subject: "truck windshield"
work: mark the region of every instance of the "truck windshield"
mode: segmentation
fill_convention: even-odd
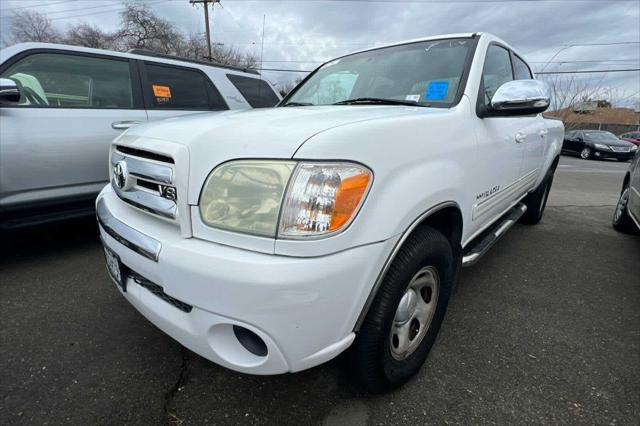
[[[346,105],[363,104],[387,104],[449,107],[454,102],[473,43],[472,39],[464,38],[419,42],[382,48],[354,54],[340,58],[325,64],[317,70],[283,102],[281,106],[331,105],[336,104]]]

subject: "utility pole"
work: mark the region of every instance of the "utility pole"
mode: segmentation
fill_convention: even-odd
[[[212,62],[212,46],[211,39],[209,18],[208,11],[208,4],[212,4],[212,8],[215,3],[220,3],[221,0],[189,0],[191,4],[196,4],[200,3],[203,4],[204,10],[205,23],[207,43],[208,55],[208,59]]]

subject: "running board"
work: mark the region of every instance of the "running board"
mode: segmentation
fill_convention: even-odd
[[[515,206],[499,220],[491,226],[488,230],[484,232],[485,236],[480,239],[465,251],[462,261],[462,266],[466,267],[474,265],[520,218],[526,211],[527,207],[523,203],[520,203]]]

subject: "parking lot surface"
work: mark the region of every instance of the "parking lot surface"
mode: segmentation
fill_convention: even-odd
[[[216,424],[330,424],[557,423],[640,424],[640,237],[618,234],[609,223],[627,164],[562,157],[545,216],[538,226],[516,225],[475,267],[464,269],[437,342],[420,374],[400,390],[381,396],[364,395],[352,386],[339,359],[305,372],[269,377],[247,376],[224,369],[188,351],[153,326],[118,294],[105,270],[103,254],[92,219],[3,234],[0,251],[0,423],[147,424],[153,423]]]

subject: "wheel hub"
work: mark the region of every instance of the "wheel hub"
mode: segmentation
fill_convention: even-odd
[[[418,348],[428,330],[437,306],[439,291],[439,278],[436,268],[429,266],[418,271],[411,280],[396,309],[390,332],[390,350],[393,357],[398,360],[406,359],[410,355]]]

